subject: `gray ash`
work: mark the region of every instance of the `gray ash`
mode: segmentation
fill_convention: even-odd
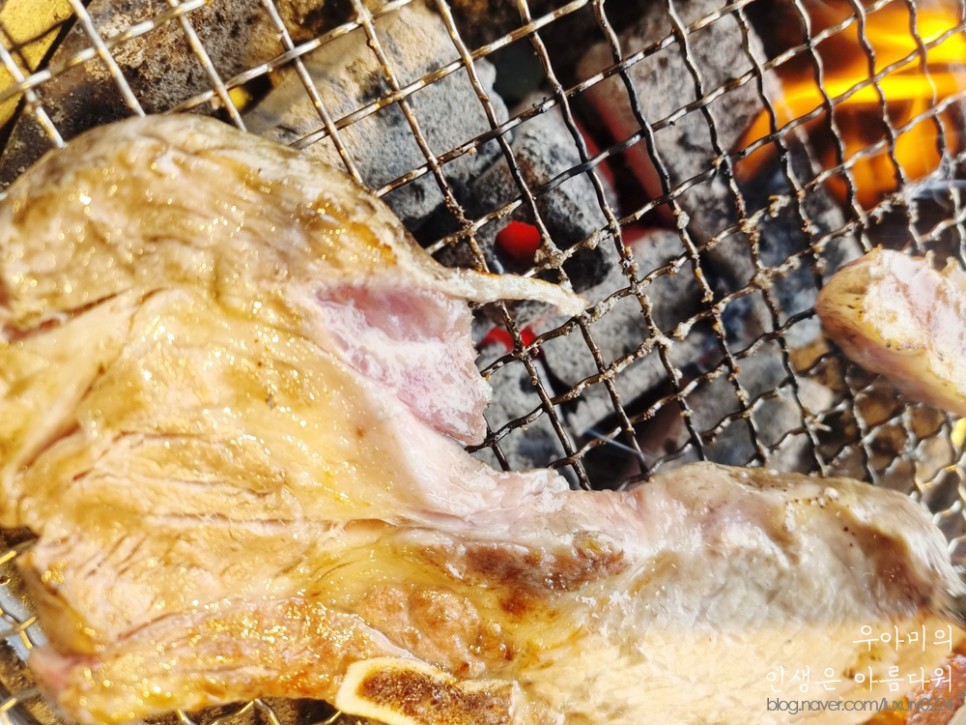
[[[358,110],[391,92],[385,71],[361,27],[320,47],[304,60],[328,114],[335,120]],[[377,189],[428,163],[399,104],[393,103],[343,128],[338,134],[367,187]],[[407,101],[429,148],[437,156],[491,130],[483,108],[464,69],[452,73],[411,94]],[[375,30],[400,85],[405,86],[459,58],[441,18],[417,2],[376,19]],[[245,118],[250,130],[286,143],[299,143],[325,127],[300,78],[291,69],[272,91]],[[417,230],[445,202],[442,190],[431,172],[387,194],[384,199],[411,230]],[[442,175],[457,190],[463,189],[495,159],[500,147],[492,141],[458,157],[443,166]],[[331,164],[343,166],[334,141],[327,136],[306,147],[305,151]],[[485,89],[491,93],[495,72],[487,61],[479,61],[474,65]],[[506,108],[494,93],[491,98],[498,121],[506,120]]]
[[[497,234],[515,219],[534,226],[537,220],[528,201],[529,195],[534,195],[536,212],[549,237],[535,259],[536,263],[552,268],[561,266],[576,290],[584,290],[601,281],[613,265],[613,256],[606,251],[596,249],[595,231],[607,224],[592,183],[585,174],[577,175],[548,190],[542,189],[554,178],[581,163],[576,143],[558,107],[553,107],[516,127],[511,145],[512,159],[502,155],[484,172],[471,181],[461,201],[470,218],[479,218],[502,209],[518,199],[524,202],[509,215],[501,215],[485,224],[477,233],[476,240],[491,269],[524,273],[531,263],[517,261],[500,252],[496,244]],[[457,250],[443,257],[444,261],[466,263]],[[525,109],[546,99],[531,96],[520,108]],[[511,170],[511,163],[516,164],[524,184],[518,184]],[[562,250],[572,250],[563,256]]]
[[[754,67],[744,43],[757,58],[763,55],[757,38],[751,35],[746,38],[735,16],[728,13],[709,25],[689,34],[686,47],[672,34],[673,22],[664,4],[652,4],[643,11],[638,21],[619,36],[623,60],[639,53],[645,54],[625,70],[635,93],[630,96],[620,75],[616,73],[590,87],[585,96],[608,127],[615,141],[622,141],[641,131],[637,110],[649,124],[656,125],[654,142],[657,157],[666,170],[668,189],[674,189],[715,169],[724,170],[714,148],[715,142],[724,153],[731,149],[764,106],[754,82],[733,87],[708,103],[708,93],[735,82]],[[700,218],[708,208],[731,208],[736,200],[721,175],[714,172],[710,178],[680,196],[680,204],[700,229]],[[640,183],[654,199],[666,193],[643,140],[627,150],[627,158]],[[579,76],[586,80],[616,64],[609,44],[601,42],[590,49],[579,64]],[[676,7],[685,26],[721,10],[721,3],[714,0],[697,0]],[[671,121],[667,121],[689,104],[703,102],[707,111],[696,108]],[[689,59],[700,78],[700,90],[688,64]]]
[[[495,431],[507,429],[495,443],[503,455],[510,469],[517,470],[543,467],[566,456],[561,441],[554,428],[525,366],[520,361],[513,361],[493,371],[490,377],[494,393],[493,398],[485,413],[490,429]],[[502,465],[491,448],[482,448],[478,453],[479,457],[498,468]],[[545,387],[550,387],[545,367],[539,359],[532,362],[537,375]],[[481,351],[484,356],[495,353],[500,354],[506,351],[498,344]],[[521,424],[515,424],[521,420],[527,420]]]
[[[663,465],[676,465],[703,457],[730,465],[762,464],[790,471],[811,471],[815,460],[811,437],[802,426],[803,416],[830,405],[831,395],[821,383],[801,378],[794,387],[784,354],[776,342],[748,348],[761,337],[777,334],[760,290],[734,298],[721,312],[725,342],[733,357],[734,371],[727,362],[693,265],[678,233],[654,228],[634,239],[631,245],[639,282],[635,287],[616,263],[603,281],[583,293],[594,306],[588,314],[587,330],[599,355],[599,366],[579,329],[548,340],[542,345],[540,362],[548,377],[549,390],[562,399],[557,409],[577,447],[591,446],[581,462],[596,487],[615,487]],[[500,447],[511,460],[524,460],[530,465],[546,465],[562,455],[555,437],[544,436],[530,440],[525,455],[514,448],[524,440],[508,435]],[[634,422],[632,444],[620,430],[622,419],[617,407]],[[675,371],[683,396],[677,395],[668,367]],[[698,439],[686,425],[682,397]],[[564,320],[548,320],[541,329],[550,329]],[[613,390],[608,390],[604,380],[613,379]],[[542,439],[555,445],[535,447]],[[571,400],[569,390],[581,391]],[[630,240],[635,230],[624,230]]]

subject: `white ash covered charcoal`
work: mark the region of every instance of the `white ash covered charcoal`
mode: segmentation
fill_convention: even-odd
[[[499,365],[493,365],[513,351],[515,342],[502,321],[495,321],[483,315],[477,315],[474,320],[473,334],[478,352],[477,365],[483,371],[492,388],[492,397],[484,413],[490,431],[496,433],[509,424],[529,416],[544,406],[530,373],[522,360],[505,360]],[[511,470],[545,467],[566,455],[561,441],[545,409],[538,416],[525,424],[513,427],[498,440],[497,444]],[[522,345],[530,345],[538,336],[552,331],[557,323],[567,322],[548,307],[523,307],[515,305],[517,313],[530,313],[530,317],[517,320]],[[545,366],[545,357],[541,346],[529,356],[538,381],[551,397],[557,392]],[[490,446],[476,450],[474,455],[497,468],[502,466]],[[567,474],[572,473],[566,468],[560,472]]]
[[[700,247],[708,246],[706,272],[715,292],[722,296],[749,285],[755,273],[751,240],[742,231],[726,231],[737,226],[742,217],[727,167],[712,145],[712,127],[705,112],[696,108],[655,133],[656,154],[667,171],[671,191],[718,165],[719,175],[696,183],[676,197],[693,240]],[[682,45],[676,37],[669,45],[635,63],[628,70],[642,114],[650,124],[657,123],[699,99],[694,78],[686,65]],[[754,69],[744,42],[757,58],[764,58],[759,39],[750,32],[746,37],[733,14],[726,14],[687,36],[690,56],[701,77],[705,96]],[[773,217],[764,213],[758,231],[763,266],[778,266],[808,245],[811,238],[843,227],[843,214],[826,195],[818,193],[804,202],[807,227],[796,210],[786,208]],[[765,109],[755,81],[727,91],[707,106],[721,152],[731,153],[756,117]],[[642,130],[619,74],[591,87],[585,95],[615,141],[621,141]],[[773,282],[782,324],[788,316],[809,310],[814,299],[815,280],[805,262],[801,271],[779,275]],[[638,24],[620,35],[624,58],[669,37],[673,26],[664,4],[655,4],[645,13]],[[626,151],[626,161],[649,196],[655,199],[663,194],[660,178],[643,140]],[[755,181],[751,188],[738,191],[749,194],[747,214],[765,208],[773,194],[787,193],[788,181],[778,177]],[[587,78],[615,64],[609,46],[599,43],[581,62],[580,77]],[[699,0],[674,6],[686,26],[719,10],[724,6],[719,0]],[[766,307],[746,306],[748,319],[758,318],[760,325],[771,316]],[[794,343],[806,342],[817,334],[817,324],[803,324]],[[780,94],[773,77],[765,75],[765,91],[773,98]],[[804,181],[814,177],[814,171],[806,170]]]
[[[640,59],[627,69],[641,113],[649,124],[660,122],[700,98],[694,77],[685,63],[684,49],[676,37],[665,47]],[[705,27],[686,34],[690,56],[701,77],[703,97],[754,69],[744,45],[746,40],[733,14],[724,14]],[[720,163],[712,143],[711,127],[705,113],[696,108],[654,133],[657,156],[667,170],[671,189]],[[708,105],[720,148],[727,153],[764,107],[755,83],[751,82],[729,90]],[[618,72],[588,89],[584,95],[616,141],[622,141],[642,130],[623,80]],[[619,35],[623,59],[671,37],[674,26],[664,3],[653,3],[644,9],[638,22]],[[690,218],[697,219],[709,207],[733,207],[733,195],[720,177],[683,193],[678,201]],[[628,165],[652,199],[663,194],[661,181],[643,139],[625,152]],[[602,41],[589,50],[579,65],[580,78],[587,79],[616,64],[610,45]],[[698,0],[672,3],[685,26],[723,9],[723,0]],[[746,42],[758,58],[762,55],[758,38],[749,35]]]
[[[493,396],[485,412],[485,416],[491,431],[498,431],[508,424],[528,416],[541,409],[542,403],[525,365],[518,361],[513,361],[494,370],[488,377],[493,389]],[[533,421],[512,428],[497,443],[511,470],[522,470],[545,467],[565,456],[563,446],[546,411],[542,411]],[[495,341],[481,349],[481,357],[506,354],[507,350],[500,342]],[[499,469],[500,463],[491,448],[481,448],[474,455]],[[552,391],[541,359],[532,361],[540,382],[548,391]]]
[[[641,230],[631,229],[623,236],[637,265],[642,290],[649,302],[654,323],[668,337],[681,334],[679,327],[701,309],[700,291],[681,241],[676,233],[660,229]],[[649,334],[641,302],[630,290],[631,283],[619,266],[614,266],[603,282],[581,293],[595,306],[591,314],[590,333],[607,364],[634,352],[648,340]],[[576,332],[549,340],[544,346],[548,365],[557,377],[571,386],[598,371],[582,335]]]
[[[678,234],[655,229],[636,237],[633,229],[626,235],[638,267],[654,321],[664,336],[667,361],[680,375],[679,384],[683,387],[706,372],[724,366],[722,347],[709,319],[700,317],[707,308]],[[743,357],[741,344],[773,330],[753,313],[762,302],[752,296],[740,298],[726,307],[723,317],[724,335],[736,360],[738,381],[754,403],[751,415],[767,457],[766,464],[786,470],[809,471],[814,465],[809,439],[801,429],[802,409],[795,399],[778,345],[772,342]],[[621,368],[613,384],[627,414],[637,416],[675,392],[655,339],[649,335],[639,300],[630,294],[606,303],[611,306],[588,326],[606,367],[642,349],[643,355]],[[644,455],[643,464],[648,468],[669,457],[681,462],[698,459],[678,403],[670,400],[652,417],[636,426],[638,446]],[[578,443],[609,434],[620,425],[610,393],[601,381],[589,385],[573,403],[560,405],[566,422]],[[542,347],[542,358],[561,392],[600,373],[580,332],[548,340]],[[711,433],[727,416],[743,409],[724,367],[723,374],[699,384],[685,396],[698,434]],[[704,440],[705,454],[714,462],[743,465],[754,459],[757,452],[745,420],[726,422],[720,431]],[[606,444],[588,453],[583,462],[595,483],[611,487],[634,475],[633,451]],[[802,404],[810,413],[827,409],[831,394],[818,382],[802,379],[800,393]],[[604,283],[582,294],[594,304],[630,285],[616,268]]]
[[[111,54],[138,102],[146,113],[164,112],[213,86],[190,44],[179,20],[173,18],[150,31],[113,47]],[[261,0],[213,0],[185,15],[201,41],[216,71],[224,81],[247,68],[269,61],[283,51],[276,29]],[[99,57],[56,74],[36,90],[44,109],[65,141],[93,126],[133,115],[107,65]],[[166,0],[92,0],[86,8],[99,35],[107,41],[134,26],[171,10]],[[0,158],[0,185],[6,186],[53,145],[32,114],[24,112],[18,120]],[[68,32],[48,63],[54,69],[93,44],[79,23]],[[302,0],[303,4],[320,6],[324,0]],[[279,4],[284,10],[288,0]]]
[[[540,190],[552,179],[581,163],[577,145],[565,123],[562,111],[554,106],[517,127],[511,144],[512,156],[530,193],[536,197],[536,209],[551,239],[541,240],[532,212],[521,187],[513,177],[508,159],[502,153],[490,168],[470,182],[464,205],[470,217],[477,218],[502,208],[521,197],[525,202],[508,216],[498,218],[484,225],[475,236],[492,269],[521,272],[532,267],[534,263],[563,268],[575,289],[579,291],[600,283],[617,262],[617,254],[609,240],[598,245],[593,234],[607,224],[593,185],[587,174],[577,175],[548,191]],[[526,228],[511,226],[513,221],[530,226],[532,239],[538,246],[519,244],[526,235]],[[525,109],[544,101],[544,97],[531,97],[520,106]],[[580,245],[566,260],[561,251]]]
[[[392,93],[386,73],[361,27],[320,47],[303,60],[328,113],[334,121]],[[367,187],[376,189],[428,163],[398,102],[341,128],[339,135]],[[375,19],[376,34],[401,87],[459,58],[458,53],[441,18],[420,3],[413,3]],[[490,130],[484,107],[473,88],[467,73],[462,69],[433,82],[406,98],[432,153],[440,155]],[[248,129],[289,145],[325,128],[323,122],[300,78],[291,69],[276,87],[245,118]],[[433,174],[429,172],[386,195],[384,200],[412,231],[418,227],[445,199]],[[444,165],[443,174],[456,190],[463,189],[492,162],[499,149],[493,141]],[[506,108],[491,88],[496,75],[492,65],[482,59],[474,64],[499,120],[506,119]],[[307,153],[342,168],[343,164],[333,140],[327,136],[304,148]]]
[[[682,242],[676,233],[658,229],[644,231],[633,228],[625,230],[625,243],[630,247],[642,280],[641,290],[650,304],[652,319],[665,337],[671,365],[692,375],[703,369],[702,361],[712,354],[717,344],[708,324],[691,324],[690,319],[701,310],[701,291],[685,254]],[[616,265],[602,283],[581,293],[595,306],[590,314],[589,331],[605,366],[621,365],[620,373],[614,378],[623,406],[631,412],[666,392],[668,373],[658,354],[655,340],[650,334],[640,300],[630,290],[630,281]],[[548,340],[542,347],[544,361],[561,393],[600,373],[592,353],[579,329],[569,334]],[[566,422],[576,438],[582,442],[598,436],[613,426],[614,404],[605,384],[597,382],[584,389],[576,400],[562,405]],[[642,355],[638,360],[629,360],[636,354]]]
[[[800,200],[784,171],[777,166],[741,185],[741,191],[748,205],[748,212],[755,215],[754,231],[760,263],[767,273],[758,275],[752,256],[752,238],[739,231],[721,235],[715,246],[706,252],[717,293],[728,294],[754,284],[763,290],[769,289],[773,302],[778,308],[780,325],[784,325],[792,315],[809,314],[790,326],[784,336],[792,347],[807,345],[820,335],[818,320],[810,314],[815,302],[820,283],[818,278],[837,269],[843,263],[859,256],[863,248],[855,236],[846,230],[846,220],[842,209],[823,187],[810,188]],[[801,184],[813,179],[819,170],[813,166],[804,148],[798,145],[790,147],[788,157],[792,172]],[[719,235],[721,231],[737,223],[737,216],[712,209],[700,218],[709,235]],[[771,317],[762,304],[755,314]]]
[[[751,412],[749,416],[756,430],[754,435],[764,448],[765,459],[758,462],[767,467],[785,471],[810,472],[815,466],[811,442],[802,427],[803,408],[813,411],[827,408],[832,403],[832,393],[820,383],[807,379],[799,381],[799,405],[779,352],[772,344],[736,361],[737,381],[747,395]],[[701,437],[707,460],[738,466],[754,463],[758,455],[748,422],[742,417],[725,420],[745,409],[722,361],[720,375],[710,380],[701,382],[685,399],[691,411],[693,426]],[[681,416],[677,416],[674,424],[653,430],[648,426],[640,426],[641,446],[662,449],[666,452],[682,451],[682,456],[675,458],[675,464],[698,460],[697,450],[689,445],[690,435]],[[656,433],[658,440],[651,438]]]
[[[582,6],[567,8],[570,0],[527,0],[526,6],[533,21],[544,23],[547,15],[556,13],[555,17],[538,32],[555,72],[566,87],[577,81],[573,74],[580,59],[586,49],[604,37],[595,6],[601,5],[605,12],[607,24],[618,32],[635,23],[647,6],[654,4],[654,0],[623,0],[605,3],[587,3]],[[449,0],[457,27],[461,36],[470,48],[477,48],[503,38],[526,24],[518,3],[505,0]],[[524,39],[522,43],[529,46],[531,41]]]

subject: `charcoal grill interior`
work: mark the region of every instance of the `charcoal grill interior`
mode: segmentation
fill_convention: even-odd
[[[823,339],[812,307],[818,289],[841,264],[878,245],[966,263],[966,184],[963,180],[965,74],[954,66],[947,71],[964,83],[950,90],[926,59],[966,38],[963,0],[943,2],[944,26],[920,35],[917,22],[930,7],[908,0],[809,2],[802,0],[572,0],[390,0],[143,0],[57,0],[43,27],[25,27],[15,12],[32,0],[0,3],[1,184],[4,189],[38,156],[92,126],[135,114],[181,111],[207,114],[294,146],[339,166],[390,204],[418,240],[444,263],[535,275],[577,290],[593,304],[582,317],[567,319],[532,304],[501,305],[477,311],[480,370],[494,385],[487,440],[474,453],[502,468],[553,466],[577,487],[614,488],[645,480],[656,471],[700,459],[830,475],[845,474],[906,492],[931,510],[959,564],[966,558],[962,473],[964,427],[946,414],[900,400],[891,385],[850,364]],[[42,636],[20,589],[13,561],[29,542],[28,532],[6,532],[0,595],[3,619],[0,722],[59,723],[35,688],[22,661]],[[336,723],[340,716],[321,702],[257,702],[168,718],[180,723]],[[905,21],[908,51],[886,61],[874,33],[878,20],[890,13]],[[851,43],[862,74],[843,93],[832,88],[839,51]],[[890,84],[897,73],[917,75],[926,90],[898,104]],[[787,94],[796,81],[817,98],[807,112],[787,119]],[[928,175],[907,168],[902,146],[918,132]],[[507,229],[512,221],[540,243],[532,256]],[[745,133],[757,121],[767,130],[754,139]]]

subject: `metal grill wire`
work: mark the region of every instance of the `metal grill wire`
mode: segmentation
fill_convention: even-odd
[[[866,17],[894,0],[882,0],[866,6],[850,0],[854,12],[839,24],[813,34],[804,0],[789,0],[805,31],[802,43],[765,58],[751,41],[750,0],[739,0],[686,24],[673,0],[661,0],[671,21],[664,38],[627,53],[612,18],[614,5],[600,0],[576,0],[565,4],[514,0],[519,18],[507,32],[475,48],[468,45],[446,0],[429,0],[451,37],[458,58],[404,84],[382,42],[376,20],[419,0],[395,0],[382,4],[353,0],[351,18],[308,41],[295,43],[275,0],[263,0],[263,12],[277,30],[283,51],[268,61],[223,79],[191,22],[194,13],[207,5],[205,0],[167,0],[167,9],[107,38],[102,36],[81,0],[69,0],[74,18],[90,44],[68,59],[29,70],[15,48],[0,43],[0,59],[14,82],[0,93],[0,99],[21,98],[21,111],[35,119],[54,147],[65,142],[45,105],[44,84],[78,64],[101,63],[109,72],[117,94],[132,115],[145,113],[114,55],[121,46],[164,25],[177,22],[211,87],[176,105],[171,111],[219,112],[242,130],[246,124],[231,92],[288,67],[297,75],[318,116],[318,128],[293,143],[301,149],[329,137],[349,174],[361,184],[364,180],[341,135],[347,128],[395,104],[426,162],[374,190],[381,197],[426,175],[432,176],[459,228],[429,244],[432,253],[467,244],[481,270],[488,266],[475,235],[519,209],[527,212],[540,233],[544,252],[532,274],[549,273],[566,287],[571,284],[563,264],[581,250],[611,244],[626,282],[620,288],[607,291],[585,315],[565,322],[525,342],[515,308],[503,305],[498,312],[513,341],[513,350],[489,363],[483,372],[488,377],[509,366],[521,366],[539,403],[530,411],[489,430],[486,446],[504,466],[509,466],[500,444],[542,417],[548,421],[564,453],[551,465],[571,472],[580,487],[595,485],[584,461],[596,449],[614,444],[627,448],[641,479],[687,455],[705,459],[707,443],[732,426],[745,427],[754,447],[748,464],[769,465],[775,448],[790,434],[807,437],[811,470],[830,475],[856,459],[865,479],[882,484],[899,468],[915,482],[908,492],[928,506],[949,537],[955,557],[966,553],[960,473],[964,454],[954,435],[955,419],[903,403],[870,416],[868,400],[881,395],[881,382],[844,363],[833,350],[820,351],[805,365],[797,363],[786,333],[814,315],[811,311],[785,316],[769,282],[800,265],[811,271],[817,288],[823,283],[827,248],[843,237],[853,235],[867,251],[876,244],[870,232],[889,209],[900,209],[907,238],[917,253],[925,252],[943,235],[954,235],[960,264],[966,261],[966,208],[954,186],[948,193],[949,214],[924,230],[915,198],[894,196],[870,210],[856,202],[854,164],[885,150],[893,157],[897,136],[929,118],[937,119],[939,152],[954,166],[964,159],[953,158],[938,115],[964,100],[965,91],[930,105],[928,112],[894,128],[880,83],[891,67],[875,72],[873,49],[865,33]],[[826,93],[820,43],[854,24],[870,63],[870,76],[846,96],[871,85],[878,96],[886,137],[849,157],[832,109],[842,102]],[[0,613],[9,626],[3,633],[5,701],[0,706],[0,722],[55,722],[21,662],[42,636],[17,587],[13,560],[26,544],[22,537],[8,536],[10,547],[0,560],[3,571]],[[362,34],[384,70],[387,92],[338,117],[332,116],[303,62],[308,53],[352,33]],[[714,329],[719,363],[688,380],[672,362],[673,339],[657,325],[648,289],[658,278],[678,274],[692,276],[705,304],[688,323]],[[490,129],[458,146],[434,153],[411,100],[416,93],[453,74],[467,76]],[[809,237],[809,244],[777,266],[765,264],[752,231],[767,215],[792,214],[806,231],[816,228],[803,201],[833,176],[844,177],[848,190],[845,226]],[[495,140],[519,193],[512,202],[474,217],[462,207],[444,172],[445,165]],[[475,67],[515,43],[527,43],[540,66],[545,100],[500,120]],[[529,183],[508,137],[511,131],[554,109],[560,114],[581,162],[538,184]],[[663,118],[648,118],[630,72],[634,65],[672,46],[681,53],[693,83],[693,100]],[[590,181],[605,223],[587,238],[565,249],[556,246],[538,202],[542,197],[580,175]],[[567,18],[591,17],[613,60],[606,69],[567,86],[545,42]],[[639,129],[629,136],[592,152],[578,126],[580,96],[609,79],[619,80]],[[737,23],[750,70],[721,87],[710,87],[694,59],[693,37],[728,15]],[[714,102],[733,89],[753,85],[771,119],[771,134],[737,154],[721,145]],[[707,126],[716,163],[684,182],[674,183],[654,135],[691,114],[699,114]],[[823,106],[778,128],[775,108],[764,79],[789,60],[804,56],[811,61]],[[614,206],[601,168],[642,143],[658,172],[662,194],[629,209]],[[682,251],[679,257],[656,269],[640,269],[623,238],[628,226],[646,219],[658,208],[670,210]],[[713,179],[724,180],[739,220],[707,240],[693,236],[682,200],[687,191]],[[735,179],[734,163],[769,143],[778,148],[778,167],[789,192],[775,195],[767,208],[750,209]],[[703,269],[707,250],[745,234],[756,274],[752,284],[723,296],[714,292]],[[563,336],[582,340],[596,370],[563,392],[548,385],[537,361],[542,345]],[[807,123],[825,114],[830,122],[838,163],[803,179],[790,160],[788,140]],[[594,323],[625,299],[640,307],[640,344],[628,354],[608,361],[595,340]],[[628,411],[616,383],[627,368],[648,355],[657,355],[666,373],[668,391],[641,410]],[[736,349],[726,338],[723,312],[728,305],[753,294],[764,300],[772,325],[749,346]],[[563,408],[599,384],[614,412],[612,428],[581,441],[570,428]],[[664,410],[680,416],[688,435],[683,446],[648,461],[640,448],[639,427]],[[280,707],[259,701],[192,718],[178,712],[177,722],[279,722],[289,718],[332,723],[339,714],[285,715]],[[774,390],[752,396],[738,377],[744,360],[768,346],[779,354],[786,377]],[[717,379],[726,380],[739,405],[710,428],[699,428],[691,401],[693,392]],[[789,391],[799,413],[799,424],[765,444],[754,413],[781,390]],[[841,396],[825,410],[810,410],[801,397],[802,381],[837,370],[847,383]],[[851,436],[830,444],[823,436],[830,418],[851,420]],[[916,464],[925,446],[941,442],[943,465],[921,468]],[[877,440],[897,433],[902,440],[896,458],[882,462]],[[959,0],[959,24],[929,46],[963,30],[966,11]],[[920,70],[928,77],[923,39],[915,35]],[[905,0],[915,18],[914,0]]]

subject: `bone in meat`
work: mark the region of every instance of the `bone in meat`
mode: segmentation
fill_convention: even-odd
[[[901,632],[939,629],[961,587],[926,513],[900,494],[855,483],[694,464],[627,492],[574,492],[552,471],[497,473],[468,455],[453,439],[479,441],[486,389],[473,370],[466,300],[536,297],[576,314],[580,299],[540,282],[446,270],[421,255],[385,208],[333,171],[293,152],[201,117],[149,117],[90,132],[45,159],[14,185],[0,207],[3,342],[0,346],[0,524],[33,528],[39,541],[18,559],[49,640],[30,660],[40,682],[72,719],[85,723],[128,722],[160,712],[262,696],[329,698],[348,712],[389,722],[638,722],[785,721],[785,714],[767,712],[768,674],[778,666],[835,670],[837,682],[825,698],[878,698],[884,691],[854,681],[852,672],[934,666],[949,649],[934,642],[904,649],[856,644],[862,626]],[[830,721],[856,722],[852,711]]]

